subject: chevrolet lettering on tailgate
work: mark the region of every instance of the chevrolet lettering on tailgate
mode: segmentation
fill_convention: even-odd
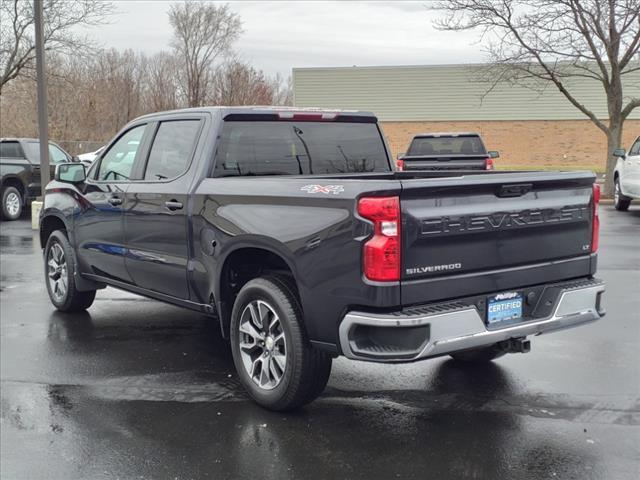
[[[490,231],[500,229],[524,228],[530,226],[563,222],[571,222],[589,220],[589,209],[585,206],[567,206],[557,209],[535,209],[512,212],[497,213],[486,215],[475,215],[447,216],[422,220],[421,235],[429,235]]]

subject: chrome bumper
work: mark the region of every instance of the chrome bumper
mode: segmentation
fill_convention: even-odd
[[[407,362],[489,345],[513,338],[521,338],[577,326],[581,324],[597,320],[604,316],[604,312],[600,307],[600,297],[606,286],[597,280],[578,287],[568,287],[560,292],[552,314],[545,318],[538,318],[514,324],[498,329],[488,329],[475,306],[469,305],[455,305],[450,308],[441,308],[425,314],[405,314],[401,312],[390,314],[375,314],[359,312],[349,312],[343,319],[339,328],[340,343],[343,355],[352,359],[382,362]],[[386,334],[401,339],[404,332],[411,332],[413,346],[402,348],[385,346],[384,341],[363,346],[358,344],[356,332],[359,326],[374,332],[377,338],[385,338]]]

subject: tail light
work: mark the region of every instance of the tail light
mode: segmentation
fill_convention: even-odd
[[[593,183],[593,198],[592,233],[591,252],[593,253],[597,252],[599,245],[599,226],[600,226],[598,209],[601,193],[599,184]]]
[[[485,170],[494,170],[494,163],[493,158],[489,157],[486,158],[485,166]]]
[[[372,237],[363,245],[363,273],[367,279],[375,281],[400,281],[401,245],[400,235],[401,231],[400,202],[398,196],[393,197],[369,197],[361,198],[358,203],[358,212],[360,216],[374,223],[374,231]]]
[[[397,171],[403,171],[404,169],[404,160],[400,159],[399,159],[396,161]]]

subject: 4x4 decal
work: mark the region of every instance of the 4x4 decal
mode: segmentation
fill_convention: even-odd
[[[306,185],[302,187],[299,190],[314,194],[315,193],[332,194],[337,195],[345,191],[342,185]]]

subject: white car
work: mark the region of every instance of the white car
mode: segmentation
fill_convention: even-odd
[[[624,211],[628,209],[631,201],[640,199],[640,137],[638,137],[627,154],[624,149],[615,149],[614,156],[618,157],[617,163],[614,172],[614,205],[617,210]]]
[[[82,154],[78,155],[78,159],[84,163],[90,165],[100,153],[104,150],[105,146],[101,147],[95,151]]]

